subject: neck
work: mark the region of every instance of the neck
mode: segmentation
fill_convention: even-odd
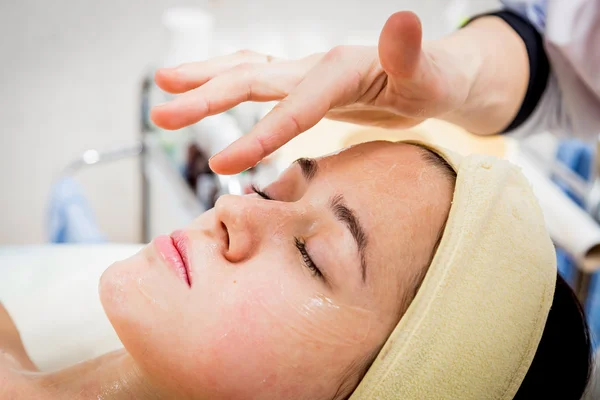
[[[24,373],[27,379],[37,388],[48,395],[48,398],[59,399],[97,399],[102,400],[141,399],[159,399],[166,398],[152,383],[151,379],[141,370],[125,350],[119,350],[91,360],[77,364],[65,369],[50,373]]]

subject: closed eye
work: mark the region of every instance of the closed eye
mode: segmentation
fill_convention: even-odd
[[[326,280],[320,269],[315,264],[310,256],[307,251],[305,242],[298,238],[294,238],[294,242],[296,247],[300,253],[302,257],[304,265],[313,273],[313,275],[323,280]]]
[[[252,191],[257,194],[262,198],[266,200],[273,200],[271,197],[262,190],[255,185],[253,183],[251,186]]]

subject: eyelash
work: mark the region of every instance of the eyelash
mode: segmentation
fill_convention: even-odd
[[[306,245],[304,241],[296,237],[294,239],[294,243],[296,247],[300,253],[302,257],[303,262],[308,269],[317,277],[323,279],[323,275],[319,269],[313,261],[309,255],[306,249]],[[273,200],[272,198],[259,188],[255,185],[251,185],[253,192],[257,194],[262,198],[266,200]]]
[[[263,191],[255,185],[253,183],[251,186],[252,191],[257,194],[261,197],[266,200],[274,200],[269,196]]]
[[[323,279],[323,275],[319,269],[312,260],[308,254],[305,243],[304,241],[296,237],[294,239],[295,245],[298,250],[302,256],[303,262],[308,269],[317,277]]]

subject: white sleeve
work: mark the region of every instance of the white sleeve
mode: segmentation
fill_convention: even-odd
[[[547,87],[535,110],[527,121],[510,133],[516,136],[522,136],[542,131],[550,131],[556,134],[579,138],[586,141],[595,141],[600,131],[600,0],[504,0],[502,2],[507,8],[525,18],[544,36],[545,48],[551,67],[551,72]]]

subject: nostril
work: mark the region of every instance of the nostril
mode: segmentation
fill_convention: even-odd
[[[225,232],[224,239],[225,245],[227,250],[229,250],[230,239],[227,227],[222,221],[221,223],[221,229],[222,227],[224,234]]]

